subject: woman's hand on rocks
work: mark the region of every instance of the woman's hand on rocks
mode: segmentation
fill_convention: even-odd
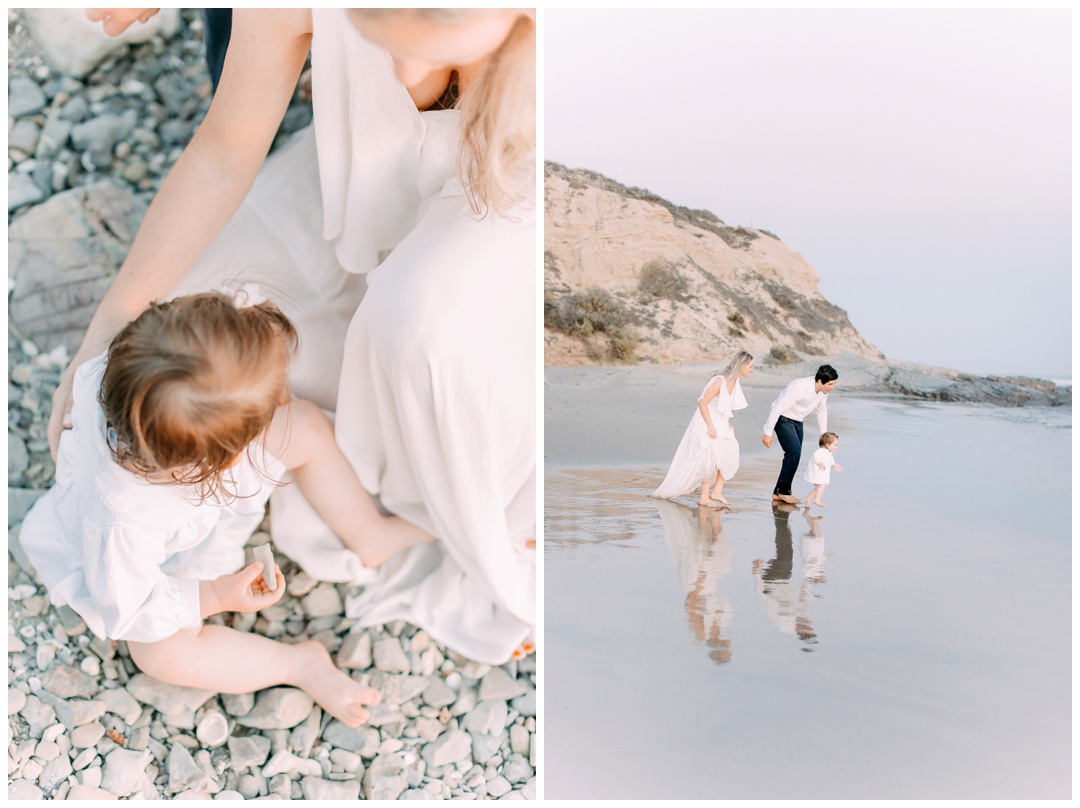
[[[158,13],[159,9],[155,8],[94,8],[85,10],[86,18],[93,22],[103,21],[104,32],[110,36],[118,36],[135,22],[145,23],[152,17]]]
[[[74,371],[74,361],[61,377],[59,385],[53,394],[52,403],[52,409],[47,428],[47,438],[49,443],[51,455],[55,462],[57,456],[60,437],[64,430],[71,427],[71,412],[73,404],[72,393],[72,386]]]

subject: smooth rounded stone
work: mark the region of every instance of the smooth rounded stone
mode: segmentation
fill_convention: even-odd
[[[338,667],[363,670],[371,667],[373,659],[372,654],[372,640],[370,634],[364,631],[350,633],[345,636],[339,649],[335,660]]]
[[[79,669],[84,673],[92,677],[97,677],[100,673],[101,669],[100,660],[95,656],[87,656],[80,662]]]
[[[233,771],[242,772],[246,769],[253,766],[261,766],[266,760],[270,752],[271,744],[269,739],[260,735],[253,735],[244,737],[229,737],[227,741],[230,759],[230,767]]]
[[[73,747],[80,749],[87,749],[94,746],[105,734],[105,728],[99,723],[95,721],[77,727],[71,734],[71,740]]]
[[[135,751],[117,748],[108,753],[104,761],[101,788],[122,797],[130,796],[142,788],[146,779],[145,768],[152,761],[149,751]]]
[[[291,799],[293,794],[293,783],[289,776],[285,774],[280,774],[271,778],[268,785],[269,795],[278,797],[282,799]]]
[[[16,75],[8,81],[8,116],[18,118],[31,115],[44,109],[48,105],[48,100],[43,90],[34,80],[28,77]]]
[[[360,790],[360,783],[355,780],[334,781],[313,777],[305,777],[301,779],[300,784],[304,799],[311,800],[355,800],[359,798]]]
[[[31,759],[23,764],[22,769],[22,773],[24,777],[30,780],[36,781],[43,771],[43,764],[39,762],[35,759]]]
[[[51,792],[73,772],[70,759],[65,755],[60,755],[54,759],[47,762],[37,780],[38,786],[47,794]]]
[[[223,714],[215,710],[210,710],[196,726],[196,736],[203,745],[209,748],[215,748],[225,743],[229,736],[229,722]]]
[[[340,767],[342,771],[349,772],[358,772],[363,764],[360,756],[348,750],[335,748],[330,753],[330,759],[334,765]]]
[[[509,734],[511,751],[519,755],[528,756],[530,749],[530,732],[522,725],[516,724],[510,727]]]
[[[227,714],[235,717],[244,716],[248,714],[254,706],[255,702],[255,693],[245,693],[243,694],[222,694],[221,699],[223,707]]]
[[[67,144],[74,123],[63,118],[59,110],[53,108],[49,113],[40,134],[35,152],[35,159],[46,161],[55,158],[59,152]]]
[[[496,735],[502,732],[505,728],[508,716],[508,708],[505,701],[481,701],[466,714],[461,722],[461,728],[471,733],[480,733],[490,735]]]
[[[63,120],[74,123],[78,123],[86,119],[90,113],[90,107],[88,102],[82,95],[75,95],[61,107],[60,116]]]
[[[377,756],[367,769],[362,780],[362,786],[365,799],[372,800],[395,800],[408,788],[408,781],[407,762],[401,754],[390,754]]]
[[[35,660],[38,670],[46,670],[56,658],[56,646],[48,642],[38,643],[35,653]]]
[[[255,705],[249,713],[236,719],[238,724],[257,729],[288,729],[294,727],[308,716],[314,705],[313,699],[303,691],[292,687],[277,687],[260,692],[256,699]]]
[[[492,669],[480,680],[479,697],[480,701],[493,700],[500,700],[507,701],[526,694],[529,690],[528,686],[521,682],[512,678],[502,667]]]
[[[73,767],[77,772],[88,768],[97,758],[97,751],[95,747],[89,747],[82,750],[73,761]]]
[[[147,177],[148,171],[146,162],[138,158],[134,158],[128,163],[123,172],[124,179],[132,183],[138,183]]]
[[[237,790],[243,795],[245,799],[253,799],[259,796],[261,789],[266,784],[263,779],[252,774],[243,775],[237,785]]]
[[[90,162],[89,168],[106,169],[111,166],[113,159],[113,152],[117,142],[130,137],[134,130],[137,120],[136,110],[128,110],[120,115],[106,113],[77,124],[72,129],[70,137],[75,148],[84,152],[83,159]]]
[[[340,595],[334,585],[326,581],[315,586],[302,600],[304,612],[308,618],[315,618],[342,614],[344,607]]]
[[[334,719],[323,732],[323,740],[334,747],[350,750],[364,758],[370,758],[376,756],[380,743],[379,731],[367,726],[350,727]]]
[[[66,797],[67,800],[118,800],[117,795],[101,788],[95,787],[90,785],[76,784],[71,788]]]
[[[18,121],[8,134],[8,148],[18,150],[30,155],[36,151],[41,133],[40,127],[32,121],[24,119]]]
[[[451,705],[457,698],[459,694],[455,691],[444,682],[441,677],[435,676],[429,677],[429,683],[423,691],[421,695],[424,702],[429,705],[436,708]]]
[[[21,690],[17,688],[11,687],[8,690],[8,716],[17,714],[25,707],[27,700],[27,695]]]
[[[8,207],[9,213],[25,205],[37,203],[46,197],[47,193],[35,183],[32,178],[24,174],[14,173],[8,173]]]
[[[238,791],[226,789],[219,792],[212,798],[216,801],[225,800],[244,800],[245,796]]]
[[[37,745],[35,749],[35,756],[46,762],[54,759],[59,756],[60,752],[59,746],[52,739],[48,740],[42,740]]]
[[[105,690],[98,693],[95,698],[105,704],[106,711],[117,715],[129,726],[134,724],[142,716],[143,709],[139,702],[124,688]]]
[[[80,772],[76,777],[78,783],[95,787],[100,787],[103,775],[101,765],[99,764]]]
[[[423,758],[429,766],[436,767],[458,762],[470,757],[472,749],[472,742],[470,736],[465,732],[459,729],[449,730],[433,742],[426,745],[422,753]]]
[[[143,673],[137,673],[129,681],[126,686],[127,691],[140,702],[151,706],[167,717],[180,715],[186,713],[193,713],[215,694],[210,691],[176,685],[163,682]]]
[[[20,478],[29,466],[30,459],[26,444],[23,439],[9,431],[8,436],[8,479],[10,481],[16,478]]]
[[[8,786],[7,797],[9,801],[24,800],[42,800],[44,796],[43,792],[36,784],[25,779],[20,778],[11,781]]]
[[[374,664],[377,669],[384,672],[406,674],[411,671],[411,666],[399,639],[392,637],[381,637],[374,643]]]

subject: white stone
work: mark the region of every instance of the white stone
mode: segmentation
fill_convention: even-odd
[[[43,791],[32,782],[20,778],[10,782],[8,786],[7,799],[11,801],[34,800],[43,800]]]
[[[14,715],[20,712],[26,704],[27,696],[23,691],[12,686],[8,691],[8,716]]]
[[[68,9],[25,9],[23,13],[27,26],[47,61],[57,71],[75,78],[83,77],[115,51],[127,44],[147,41],[159,33],[167,37],[172,36],[177,29],[179,18],[177,9],[164,9],[144,24],[135,21],[123,34],[112,38],[104,32],[102,22],[89,22],[81,8]]]
[[[118,796],[103,789],[88,785],[76,784],[71,788],[66,797],[67,800],[117,800]]]
[[[222,713],[215,710],[210,710],[203,717],[196,727],[196,736],[203,745],[209,748],[215,748],[225,743],[229,736],[229,726],[228,721]]]
[[[392,637],[382,637],[375,642],[374,649],[374,665],[381,671],[392,673],[410,673],[411,666],[399,639]]]
[[[503,668],[492,668],[483,678],[480,683],[479,696],[480,701],[493,700],[502,700],[507,701],[526,694],[529,690],[528,686],[521,682],[512,678]]]
[[[133,751],[122,749],[114,749],[105,757],[101,787],[110,792],[120,797],[130,796],[141,789],[146,778],[144,770],[151,760],[149,751]]]
[[[71,734],[71,742],[74,747],[78,749],[87,749],[94,746],[105,734],[105,728],[99,723],[95,721],[77,727]]]
[[[471,737],[463,730],[449,730],[433,742],[424,747],[422,755],[426,763],[430,766],[436,767],[458,762],[470,758],[472,747]]]
[[[126,690],[121,688],[101,691],[94,698],[104,703],[106,707],[106,711],[119,716],[129,726],[134,724],[142,714],[143,709],[137,700]]]
[[[355,800],[359,798],[360,790],[360,783],[356,780],[333,781],[315,777],[303,777],[300,783],[304,800]]]
[[[245,715],[236,719],[238,724],[258,729],[286,729],[294,727],[308,716],[314,705],[313,699],[302,690],[289,687],[277,687],[260,692],[252,710]]]

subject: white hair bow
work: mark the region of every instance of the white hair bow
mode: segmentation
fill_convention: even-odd
[[[262,294],[259,286],[254,282],[244,283],[244,284],[237,289],[233,290],[226,287],[220,287],[217,291],[227,296],[231,296],[234,304],[237,309],[241,309],[260,304],[266,302],[266,298]]]

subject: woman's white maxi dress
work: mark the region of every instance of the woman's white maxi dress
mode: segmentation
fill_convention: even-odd
[[[746,408],[747,404],[738,379],[730,396],[726,380],[721,376],[713,376],[703,389],[698,401],[703,400],[707,391],[719,378],[721,390],[708,404],[711,419],[717,434],[715,439],[708,436],[708,425],[697,406],[684,434],[664,480],[651,496],[663,498],[679,497],[697,490],[705,480],[712,482],[718,470],[725,480],[730,480],[739,468],[739,446],[729,422],[734,410]]]
[[[389,54],[362,39],[341,9],[314,9],[312,51],[314,124],[268,160],[244,204],[174,293],[183,294],[236,282],[258,281],[264,295],[281,305],[300,330],[301,345],[290,375],[293,393],[335,411],[336,437],[363,484],[390,511],[429,530],[439,541],[399,553],[375,572],[365,569],[318,517],[294,485],[277,491],[271,499],[273,541],[315,578],[366,583],[363,594],[348,604],[348,613],[366,625],[404,618],[464,655],[493,664],[504,662],[535,626],[535,551],[525,545],[535,535],[535,206],[531,200],[506,215],[477,217],[471,210],[453,169],[460,115],[454,110],[420,112],[395,76]]]

